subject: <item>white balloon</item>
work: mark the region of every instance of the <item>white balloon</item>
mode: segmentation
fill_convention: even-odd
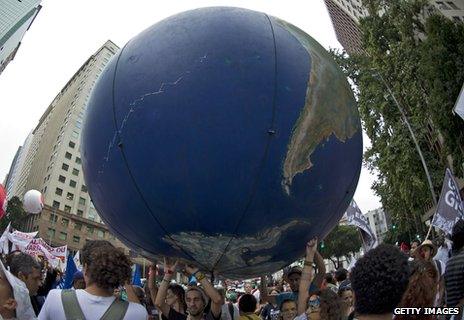
[[[41,212],[44,206],[43,198],[41,193],[39,191],[35,190],[29,190],[24,196],[23,206],[26,212],[30,213],[37,214]]]

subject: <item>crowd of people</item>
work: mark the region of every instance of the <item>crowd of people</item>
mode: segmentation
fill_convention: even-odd
[[[456,223],[451,238],[452,250],[447,251],[444,242],[437,244],[427,240],[420,244],[395,246],[382,244],[366,253],[359,259],[351,270],[340,269],[327,274],[322,256],[317,251],[317,239],[313,239],[306,244],[306,253],[302,267],[294,266],[285,270],[283,281],[277,281],[267,275],[253,281],[242,282],[222,280],[211,282],[207,275],[194,266],[175,261],[164,260],[163,273],[154,265],[150,266],[148,279],[143,287],[130,285],[132,262],[124,252],[104,240],[88,241],[81,252],[82,272],[78,271],[73,276],[73,288],[66,289],[56,289],[62,275],[44,262],[22,252],[11,252],[3,261],[0,277],[0,319],[120,319],[189,320],[309,320],[320,319],[337,320],[356,319],[360,320],[379,319],[463,319],[464,291],[464,220]],[[395,308],[420,308],[441,306],[461,308],[460,315],[393,315]],[[181,270],[191,282],[176,283],[175,276]]]

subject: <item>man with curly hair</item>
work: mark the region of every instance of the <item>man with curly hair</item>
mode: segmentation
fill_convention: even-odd
[[[51,290],[39,315],[38,319],[42,320],[51,319],[55,320],[78,319],[131,319],[147,319],[147,312],[142,305],[130,302],[122,301],[113,296],[114,289],[125,284],[130,279],[131,273],[131,261],[122,250],[116,248],[108,241],[87,241],[81,252],[81,261],[83,265],[83,273],[85,281],[87,285],[85,289],[72,290]]]
[[[408,285],[409,279],[409,274],[408,257],[397,248],[390,245],[382,244],[377,247],[367,252],[362,258],[358,260],[351,273],[351,280],[355,298],[355,312],[358,320],[365,320],[372,319],[381,320],[386,319],[391,320],[394,308],[399,304]]]

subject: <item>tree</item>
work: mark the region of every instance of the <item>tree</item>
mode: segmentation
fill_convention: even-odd
[[[13,196],[8,202],[7,211],[6,209],[6,214],[0,221],[0,229],[2,233],[11,221],[12,228],[21,230],[22,227],[27,217],[27,213],[24,211],[22,202],[17,196]]]
[[[331,260],[337,270],[341,266],[340,262],[340,258],[345,257],[350,258],[361,248],[362,244],[359,233],[356,227],[344,225],[337,225],[322,242],[324,247],[320,249],[320,251],[323,257]]]
[[[451,112],[464,80],[464,25],[447,19],[430,9],[427,0],[364,0],[370,15],[361,21],[364,54],[348,56],[345,52],[334,52],[335,58],[354,85],[360,114],[365,131],[373,144],[364,154],[365,165],[379,177],[371,188],[381,199],[383,207],[388,211],[398,227],[397,234],[425,234],[425,227],[420,219],[432,201],[426,177],[416,149],[395,102],[388,92],[387,85],[404,110],[418,140],[430,173],[435,193],[439,194],[445,167],[451,167],[457,176],[463,176],[464,153],[464,122]]]

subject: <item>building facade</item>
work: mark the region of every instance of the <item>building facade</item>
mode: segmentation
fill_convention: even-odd
[[[41,8],[40,4],[41,0],[0,0],[0,73],[4,70],[8,63],[13,60],[20,46],[22,38],[33,22]]]
[[[84,181],[81,164],[80,147],[80,137],[84,114],[91,91],[100,74],[111,58],[119,49],[113,42],[108,41],[84,63],[55,98],[43,115],[33,133],[33,138],[24,165],[21,169],[19,185],[17,195],[21,196],[28,190],[34,189],[42,192],[45,204],[62,211],[82,217],[97,222],[101,221],[91,201]]]
[[[337,38],[340,43],[349,54],[358,53],[362,53],[362,47],[361,32],[359,27],[360,19],[368,16],[368,12],[366,8],[362,3],[362,0],[324,0],[330,16]],[[442,14],[450,20],[464,22],[464,0],[454,0],[440,1],[430,0],[430,5],[437,9]]]
[[[358,54],[362,52],[362,46],[361,31],[359,27],[359,18],[367,15],[367,12],[363,9],[362,5],[357,3],[359,1],[352,1],[354,2],[343,0],[324,0],[333,24],[337,39],[346,51],[351,54],[356,53]]]
[[[376,237],[379,243],[382,243],[385,236],[390,227],[391,223],[390,218],[386,212],[381,208],[373,210],[367,212],[366,215],[367,218],[372,231],[375,232]]]
[[[22,168],[26,168],[25,164],[27,159],[27,156],[31,147],[33,139],[32,131],[26,139],[23,145],[19,147],[17,152],[14,158],[8,174],[8,178],[5,184],[5,187],[7,191],[7,196],[9,200],[15,195],[19,195],[24,194],[25,183],[20,184],[19,182],[21,178]],[[23,183],[26,179],[22,179]]]
[[[104,225],[92,203],[86,187],[82,171],[80,149],[80,136],[85,112],[91,91],[102,71],[119,49],[113,42],[108,41],[92,55],[85,62],[53,100],[40,119],[38,124],[28,137],[17,155],[10,171],[9,180],[11,187],[10,197],[17,196],[22,199],[26,191],[33,189],[41,191],[44,198],[45,207],[40,215],[29,215],[24,226],[24,232],[39,231],[38,236],[53,246],[67,245],[71,252],[78,250],[84,245],[86,240],[102,239],[107,240],[129,252],[127,248],[109,232],[108,227]]]

